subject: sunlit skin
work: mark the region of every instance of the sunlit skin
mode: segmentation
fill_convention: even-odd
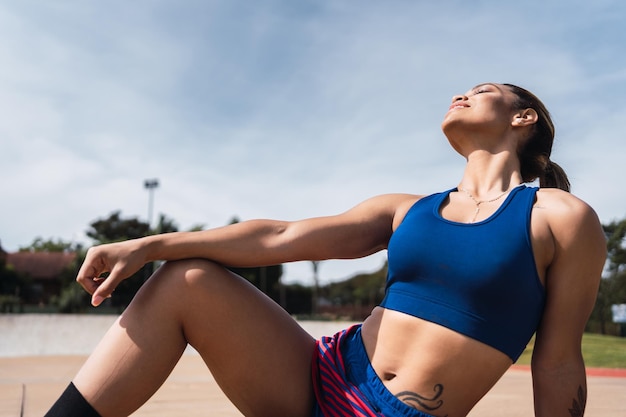
[[[165,379],[189,342],[200,353],[225,393],[246,416],[310,416],[313,397],[309,366],[315,342],[290,316],[251,286],[218,265],[248,266],[277,264],[291,261],[362,257],[386,248],[391,235],[420,195],[390,194],[371,198],[342,214],[296,221],[257,220],[200,232],[171,233],[91,248],[76,280],[92,295],[94,306],[110,295],[116,286],[146,263],[157,259],[169,261],[148,281],[75,378],[75,385],[104,417],[128,415],[146,401]],[[532,211],[531,236],[537,271],[547,292],[546,308],[536,340],[533,365],[536,417],[572,417],[568,410],[579,389],[586,389],[580,345],[583,329],[594,302],[605,255],[604,237],[597,216],[588,205],[567,192],[555,189],[540,189]],[[511,365],[511,360],[500,351],[441,326],[405,314],[376,307],[362,325],[363,341],[374,368],[388,389],[411,406],[437,416],[464,417]],[[479,200],[490,200],[522,182],[516,150],[538,118],[534,109],[513,109],[514,95],[505,85],[482,84],[453,99],[441,126],[452,147],[468,160],[459,184]],[[483,205],[475,220],[475,203],[463,193],[452,192],[440,211],[445,219],[464,223],[483,220],[493,214],[503,200]],[[106,280],[94,279],[105,272],[112,272]]]
[[[462,95],[453,96],[451,105],[442,122],[442,129],[455,150],[465,156],[473,149],[465,149],[461,146],[478,145],[478,149],[497,152],[508,144],[502,138],[510,136],[510,128],[521,127],[519,118],[523,117],[522,112],[512,109],[515,96],[506,87],[488,83],[479,85]],[[491,143],[484,141],[488,139],[494,139]],[[534,123],[536,119],[529,119],[530,123]],[[517,122],[512,125],[511,121]]]

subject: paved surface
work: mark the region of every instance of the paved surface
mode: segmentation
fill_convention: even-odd
[[[41,417],[65,388],[84,360],[86,356],[38,356],[26,357],[0,358],[0,417]],[[197,354],[184,355],[170,377],[153,398],[135,413],[135,417],[165,416],[170,417],[220,416],[229,417],[242,416],[226,399]],[[532,417],[532,393],[530,373],[527,369],[512,368],[485,398],[470,413],[470,417]],[[589,376],[589,394],[586,417],[626,417],[626,377],[612,376]]]
[[[104,333],[115,319],[115,316],[30,315],[0,315],[0,417],[41,417],[65,388]],[[182,417],[209,416],[242,417],[229,402],[222,393],[199,356],[194,351],[188,351],[182,358],[170,377],[153,398],[135,413],[133,417]],[[468,416],[473,417],[532,417],[532,390],[530,373],[527,368],[514,366]],[[589,393],[586,417],[626,417],[626,370],[590,370],[588,379]],[[314,337],[332,333],[351,324],[347,322],[302,322],[303,327]]]

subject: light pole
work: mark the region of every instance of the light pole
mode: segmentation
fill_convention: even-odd
[[[314,285],[312,295],[312,314],[314,317],[318,314],[319,300],[319,277],[318,273],[320,261],[311,261],[313,269],[313,275]]]
[[[154,191],[159,185],[159,180],[155,178],[153,179],[146,179],[144,182],[144,188],[148,190],[149,194],[148,213],[148,224],[149,228],[151,227],[153,210],[154,196]]]

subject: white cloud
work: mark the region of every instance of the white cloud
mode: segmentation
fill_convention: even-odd
[[[477,2],[360,2],[357,8],[352,2],[197,2],[88,3],[75,1],[49,3],[25,2],[0,4],[0,174],[3,179],[0,240],[9,251],[28,244],[37,236],[79,240],[90,222],[119,208],[123,215],[146,218],[148,197],[142,180],[158,176],[162,185],[155,191],[155,212],[167,214],[184,229],[200,222],[212,227],[226,224],[233,216],[297,218],[341,212],[371,195],[388,192],[428,193],[454,186],[462,174],[463,160],[451,151],[438,126],[452,96],[482,81],[515,82],[539,93],[553,113],[559,134],[553,156],[571,175],[576,192],[595,206],[603,221],[623,216],[626,205],[618,170],[624,149],[620,131],[625,58],[618,52],[625,41],[620,18],[626,10],[622,2],[575,2],[560,6],[532,0],[526,7],[489,0]],[[321,270],[323,280],[344,277],[361,269],[378,268],[380,256],[363,263],[327,263]],[[288,267],[288,279],[310,279],[309,265]]]

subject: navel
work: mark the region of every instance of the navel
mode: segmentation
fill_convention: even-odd
[[[388,372],[383,373],[383,374],[381,379],[384,381],[389,381],[393,380],[398,375],[394,374],[396,373]]]

